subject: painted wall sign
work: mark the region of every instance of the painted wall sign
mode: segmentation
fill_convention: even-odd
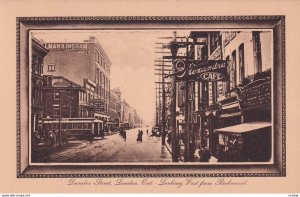
[[[56,50],[72,49],[73,50],[87,50],[87,44],[85,43],[46,43],[45,46],[47,49]]]

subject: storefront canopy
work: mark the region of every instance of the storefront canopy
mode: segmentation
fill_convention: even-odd
[[[249,123],[245,123],[233,126],[221,128],[219,129],[215,129],[214,132],[217,133],[239,133],[252,132],[257,130],[260,129],[271,127],[271,122],[253,122]]]

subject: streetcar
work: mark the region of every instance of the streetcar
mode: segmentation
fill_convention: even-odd
[[[55,131],[62,130],[66,133],[68,138],[74,137],[80,139],[89,138],[95,136],[99,136],[103,137],[104,135],[104,128],[103,121],[92,118],[64,118],[60,120],[52,118],[46,118],[42,119],[42,125],[43,135],[47,137],[50,131]]]

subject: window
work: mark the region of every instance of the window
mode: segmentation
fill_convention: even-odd
[[[99,84],[99,70],[97,67],[95,70],[95,80],[96,84]]]
[[[54,93],[54,100],[59,100],[60,98],[60,92],[56,91]]]
[[[227,84],[225,85],[226,87],[225,93],[228,93],[230,90],[230,85],[231,73],[230,69],[231,70],[230,58],[229,54],[226,58],[226,60],[228,63],[227,71],[228,75],[228,77],[229,81],[224,82]]]
[[[233,51],[232,54],[232,62],[231,66],[230,75],[231,89],[235,89],[236,87],[236,51]]]
[[[48,71],[55,71],[55,64],[48,64]]]
[[[215,32],[217,33],[211,33],[210,36],[210,54],[209,54],[210,56],[219,45],[219,32]]]
[[[244,79],[245,77],[245,70],[244,55],[244,44],[241,44],[239,48],[239,80],[241,84]]]
[[[254,62],[255,70],[256,74],[257,72],[261,72],[262,70],[262,61],[261,50],[260,33],[258,32],[253,32],[253,42],[254,58]]]
[[[59,106],[54,106],[53,109],[53,115],[55,116],[59,116],[60,112],[60,110]]]

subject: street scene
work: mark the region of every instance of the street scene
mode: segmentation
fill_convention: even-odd
[[[125,133],[121,133],[109,135],[104,138],[96,138],[92,141],[82,140],[69,140],[67,145],[65,149],[61,150],[60,151],[59,146],[54,147],[46,154],[40,155],[40,157],[37,157],[37,161],[42,162],[46,161],[49,162],[171,162],[171,156],[169,152],[165,146],[160,146],[160,139],[159,137],[147,135],[146,131],[149,128],[145,128],[141,129],[131,129]],[[139,130],[143,130],[143,135],[140,141],[137,140],[138,132]]]
[[[273,162],[272,101],[273,35],[270,30],[192,30],[47,30],[35,30],[30,32],[30,58],[31,82],[29,90],[30,100],[30,159],[32,164],[72,163],[172,163],[176,162],[185,163],[264,162]]]

